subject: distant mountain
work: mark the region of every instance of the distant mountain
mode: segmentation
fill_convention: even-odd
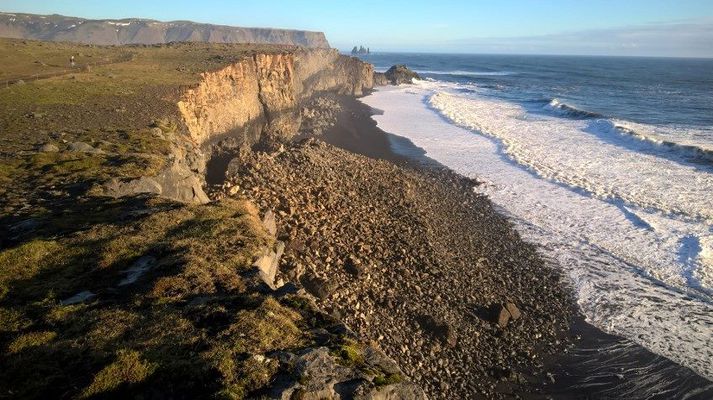
[[[261,43],[297,45],[314,48],[330,48],[324,33],[318,32],[263,28],[246,28],[196,23],[188,21],[177,21],[165,22],[135,18],[116,20],[95,20],[57,15],[41,15],[0,12],[0,37],[56,41],[63,41],[105,45],[142,44],[155,44],[184,41],[226,43]]]

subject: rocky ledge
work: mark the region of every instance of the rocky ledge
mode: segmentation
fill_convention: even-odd
[[[516,392],[527,385],[540,365],[542,354],[561,350],[560,333],[566,329],[571,313],[571,299],[560,281],[560,275],[541,260],[532,246],[523,242],[505,218],[494,211],[489,201],[471,190],[478,183],[439,168],[411,169],[349,153],[313,139],[273,153],[248,153],[230,163],[227,182],[214,197],[245,196],[265,210],[275,210],[277,237],[287,245],[276,276],[305,289],[318,305],[346,323],[361,338],[396,361],[406,375],[422,387],[430,398],[470,398]]]

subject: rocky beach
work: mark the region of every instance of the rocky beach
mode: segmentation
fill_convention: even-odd
[[[444,170],[403,167],[347,152],[314,138],[273,153],[257,153],[230,163],[227,190],[237,192],[276,214],[278,238],[287,243],[277,280],[297,283],[323,308],[396,361],[410,378],[423,387],[430,398],[472,398],[501,391],[510,384],[526,384],[542,360],[542,355],[562,350],[566,345],[560,340],[572,313],[572,302],[557,272],[543,264],[532,246],[524,243],[504,218],[494,211],[488,200],[471,192],[476,183]]]
[[[638,348],[634,361],[623,363],[615,350],[630,344],[595,330],[581,319],[567,276],[533,244],[524,240],[513,225],[478,188],[481,181],[459,175],[431,159],[408,140],[381,131],[372,117],[380,112],[358,101],[380,85],[407,85],[419,75],[401,65],[376,74],[373,65],[330,49],[321,39],[304,47],[274,44],[179,43],[118,47],[1,39],[0,53],[13,56],[0,89],[2,148],[0,155],[0,349],[0,398],[104,398],[445,399],[583,397],[602,392],[586,381],[596,378],[620,397],[637,362],[663,363],[661,369],[677,376],[683,389],[705,387],[704,379]],[[56,63],[68,52],[79,55],[69,71]],[[705,397],[712,389],[708,387],[694,393]]]

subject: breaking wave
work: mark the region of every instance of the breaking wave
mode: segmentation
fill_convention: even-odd
[[[553,111],[559,114],[567,117],[580,118],[600,118],[604,116],[597,113],[582,110],[562,102],[555,98],[551,100],[545,108]]]

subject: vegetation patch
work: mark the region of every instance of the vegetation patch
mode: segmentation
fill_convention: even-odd
[[[12,354],[17,353],[27,348],[39,346],[47,344],[53,340],[57,336],[56,332],[48,331],[44,331],[40,332],[29,332],[20,336],[9,344],[8,351]]]
[[[143,381],[154,372],[156,368],[156,364],[148,362],[142,358],[139,352],[128,350],[119,350],[116,361],[108,365],[96,374],[91,384],[81,392],[81,398],[88,398],[95,395],[116,390],[125,385],[130,385],[139,383]]]

